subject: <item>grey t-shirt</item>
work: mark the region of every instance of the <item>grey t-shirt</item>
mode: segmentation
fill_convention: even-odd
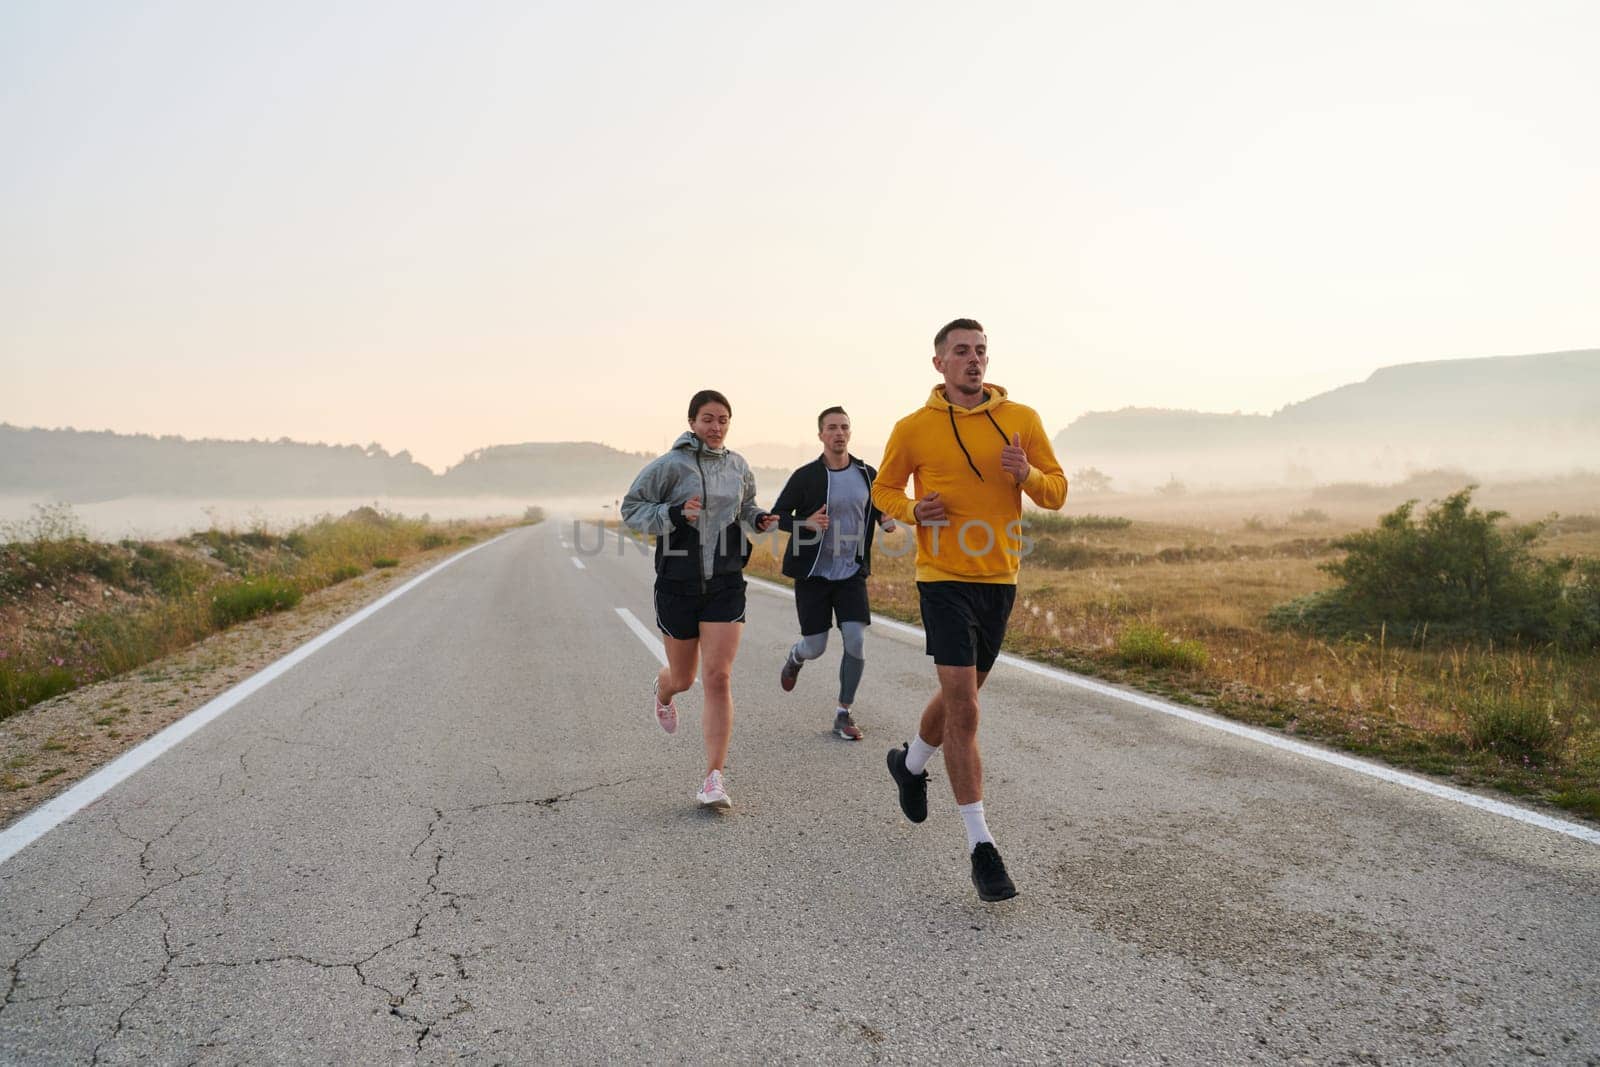
[[[856,558],[862,547],[865,531],[865,519],[870,494],[861,470],[853,464],[840,471],[828,470],[828,506],[829,526],[820,544],[818,557],[811,576],[837,581],[852,577],[859,568]]]

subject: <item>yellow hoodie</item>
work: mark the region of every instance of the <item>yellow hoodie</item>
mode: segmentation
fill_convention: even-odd
[[[947,402],[942,385],[934,387],[924,407],[897,422],[889,438],[872,491],[872,501],[885,515],[913,524],[915,502],[931,492],[939,492],[949,525],[917,526],[916,580],[1016,584],[1023,544],[1020,524],[1022,491],[1043,509],[1059,509],[1066,500],[1067,482],[1037,413],[1030,407],[1009,401],[1005,388],[985,382],[985,401],[969,410]],[[1000,464],[1001,449],[1018,433],[1032,470],[1020,488]],[[914,480],[914,499],[904,493],[908,478]]]

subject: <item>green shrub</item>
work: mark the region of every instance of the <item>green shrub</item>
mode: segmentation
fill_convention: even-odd
[[[1330,516],[1325,512],[1317,508],[1308,508],[1291,514],[1287,517],[1290,523],[1301,524],[1318,524],[1330,522]]]
[[[434,531],[428,531],[419,538],[418,545],[423,550],[432,550],[449,544],[451,540],[450,536]]]
[[[1584,559],[1575,562],[1571,574],[1571,580],[1562,590],[1560,609],[1561,620],[1568,630],[1568,644],[1575,647],[1600,647],[1600,559]]]
[[[1472,695],[1461,710],[1469,743],[1478,748],[1490,750],[1505,758],[1524,759],[1531,763],[1546,763],[1556,754],[1561,740],[1560,731],[1547,703],[1510,695],[1489,693]]]
[[[214,527],[194,534],[187,539],[190,544],[208,549],[211,555],[230,570],[240,574],[250,570],[250,559],[240,548],[243,539],[236,534],[219,530]]]
[[[1022,515],[1023,528],[1025,532],[1042,532],[1046,533],[1087,530],[1115,530],[1126,529],[1132,525],[1132,520],[1124,517],[1094,515],[1070,516],[1052,512],[1029,510]]]
[[[398,522],[400,517],[387,514],[372,506],[360,506],[350,511],[339,521],[343,523],[350,523],[379,528],[391,526]]]
[[[364,572],[360,566],[353,564],[345,564],[333,568],[328,575],[328,584],[337,584],[359,576]]]
[[[0,720],[38,703],[70,690],[77,685],[74,675],[63,667],[50,666],[40,669],[15,668],[0,662]]]
[[[130,571],[135,578],[148,584],[164,596],[179,596],[198,588],[207,576],[205,565],[184,558],[156,545],[144,544],[136,547]]]
[[[1105,551],[1077,541],[1057,541],[1051,538],[1040,538],[1034,541],[1028,554],[1030,565],[1066,569],[1074,569],[1106,564],[1107,555]]]
[[[1155,492],[1160,495],[1176,498],[1184,496],[1188,491],[1185,483],[1173,476],[1169,480],[1156,488]]]
[[[1592,819],[1600,820],[1600,790],[1575,787],[1556,792],[1550,799],[1557,805]]]
[[[1206,649],[1200,642],[1192,640],[1185,641],[1172,637],[1159,627],[1135,622],[1126,627],[1119,636],[1117,644],[1118,654],[1124,663],[1163,668],[1202,669],[1209,659]]]
[[[1269,610],[1265,618],[1265,625],[1270,629],[1294,629],[1331,636],[1355,635],[1365,632],[1368,624],[1367,616],[1353,605],[1342,589],[1330,589],[1316,592],[1275,606]]]
[[[61,540],[39,540],[14,543],[11,548],[19,565],[14,572],[14,581],[7,583],[19,587],[38,581],[51,581],[82,573],[108,573],[109,562],[106,558],[110,551],[109,546],[97,544],[81,537]]]
[[[385,569],[397,567],[399,564],[399,560],[393,557],[383,556],[372,559],[372,566],[376,568]]]
[[[1504,512],[1479,510],[1471,505],[1472,485],[1430,505],[1420,520],[1414,518],[1414,499],[1381,517],[1376,528],[1355,533],[1333,543],[1347,555],[1321,567],[1342,582],[1337,588],[1273,609],[1268,624],[1297,626],[1329,635],[1372,635],[1385,628],[1397,640],[1412,640],[1424,632],[1444,638],[1516,639],[1588,648],[1600,641],[1600,569],[1584,564],[1571,584],[1566,577],[1576,569],[1573,560],[1542,560],[1530,550],[1543,532],[1543,524],[1504,525]]]
[[[261,576],[244,580],[220,584],[212,590],[211,603],[212,620],[219,629],[257,616],[290,608],[299,602],[302,593],[295,585],[274,576]]]

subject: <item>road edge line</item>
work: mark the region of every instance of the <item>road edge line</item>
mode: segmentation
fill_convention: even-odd
[[[103,797],[110,790],[263,687],[416,586],[477,551],[490,546],[518,531],[511,530],[483,543],[461,551],[386,594],[141,742],[60,794],[37,807],[0,832],[0,865],[71,817]]]
[[[1118,687],[1102,681],[1003,652],[997,662],[1132,705],[1419,792],[1568,836],[1595,845],[1600,845],[1600,830],[1439,783],[1401,770],[1295,740],[1205,712]],[[898,631],[922,636],[923,629],[873,613],[872,622]],[[747,577],[746,581],[793,598],[793,589],[761,578]]]

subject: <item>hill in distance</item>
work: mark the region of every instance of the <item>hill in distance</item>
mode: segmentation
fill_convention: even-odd
[[[1269,416],[1139,408],[1085,414],[1053,440],[1067,471],[1093,467],[1111,476],[1115,487],[1158,484],[1174,477],[1194,485],[1263,485],[1345,481],[1396,481],[1417,470],[1452,466],[1495,476],[1540,477],[1600,466],[1600,349],[1406,364],[1378,369],[1367,379],[1288,405]]]
[[[438,475],[403,451],[393,456],[378,446],[309,444],[291,441],[233,441],[51,429],[24,429],[0,423],[0,494],[49,496],[78,504],[135,496],[216,497],[243,499],[337,496],[400,497],[522,496],[531,499],[590,495],[618,499],[653,454],[626,452],[595,442],[541,442],[493,446],[474,451]],[[781,484],[788,472],[756,469],[762,487]]]

